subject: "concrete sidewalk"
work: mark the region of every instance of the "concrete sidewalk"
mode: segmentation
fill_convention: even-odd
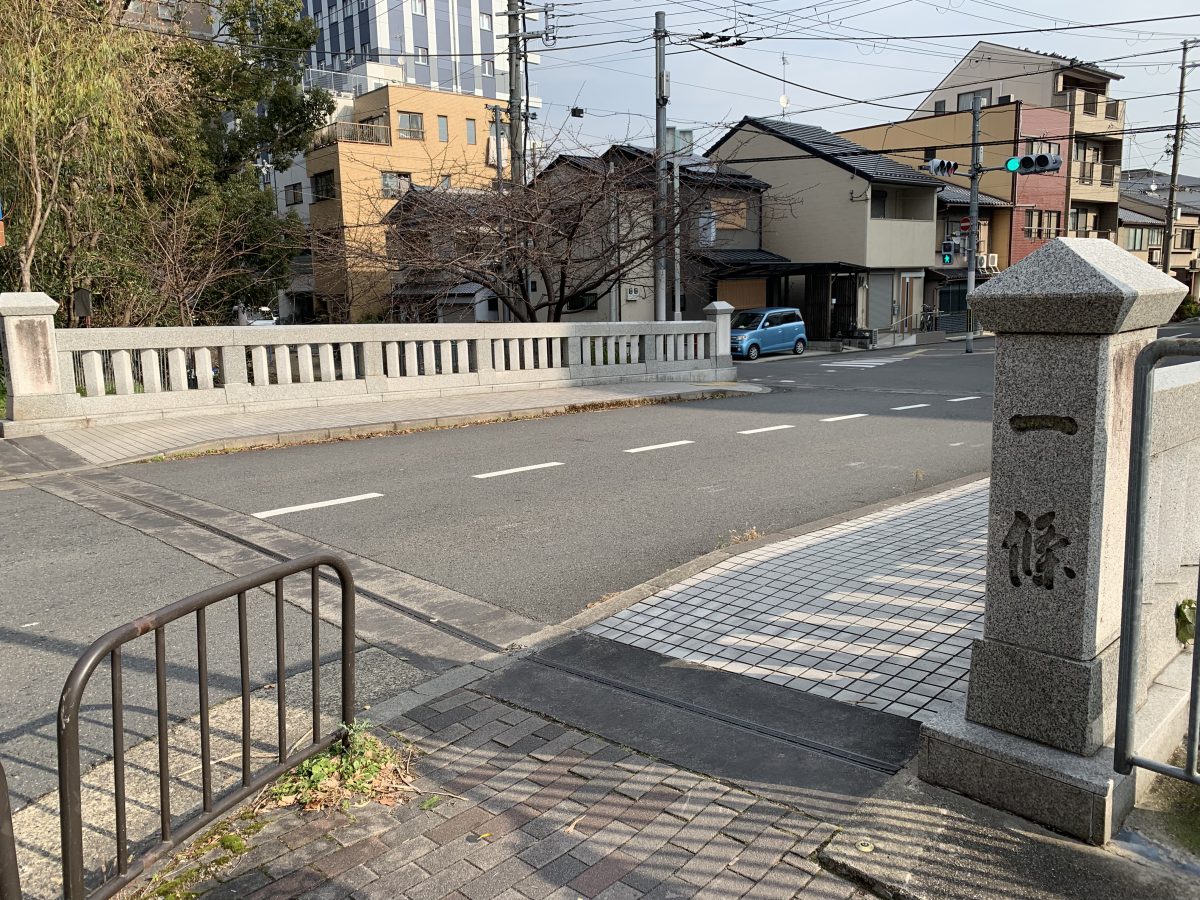
[[[35,437],[0,439],[0,479],[89,466],[115,464],[188,451],[226,450],[402,432],[416,429],[556,414],[612,405],[706,398],[731,391],[758,391],[762,389],[731,384],[635,383],[587,387],[572,387],[466,394],[390,401],[309,405],[285,410],[176,416],[52,432]]]

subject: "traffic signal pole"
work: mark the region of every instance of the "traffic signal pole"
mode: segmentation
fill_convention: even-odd
[[[970,173],[970,192],[969,209],[970,229],[968,237],[969,256],[968,260],[966,288],[967,318],[967,328],[965,340],[965,353],[973,353],[973,337],[974,325],[971,319],[970,298],[975,288],[978,259],[979,233],[979,187],[982,174],[980,135],[981,113],[981,98],[977,93],[972,100],[972,155]]]

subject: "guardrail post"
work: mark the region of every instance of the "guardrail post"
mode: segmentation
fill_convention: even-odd
[[[5,363],[7,398],[5,422],[0,428],[0,436],[19,436],[24,433],[20,427],[9,423],[25,420],[68,417],[82,414],[79,396],[73,391],[65,393],[60,375],[60,358],[55,332],[54,317],[59,304],[43,292],[25,293],[0,293],[0,343]]]
[[[919,777],[1091,842],[1104,844],[1133,805],[1135,783],[1113,777],[1111,759],[1097,752],[1114,734],[1120,629],[1132,379],[1135,357],[1170,317],[1185,292],[1182,285],[1104,239],[1057,239],[991,280],[971,295],[975,314],[997,336],[984,631],[973,647],[967,698],[928,722],[922,728]]]

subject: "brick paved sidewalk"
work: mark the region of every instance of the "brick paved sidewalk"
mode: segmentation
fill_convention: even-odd
[[[403,431],[413,428],[563,411],[571,407],[674,398],[695,399],[736,387],[663,382],[505,391],[371,402],[333,404],[254,412],[182,415],[149,420],[72,429],[29,438],[0,439],[0,477],[63,469],[70,466],[102,465],[188,450],[227,449]]]
[[[427,754],[414,763],[420,790],[446,798],[430,811],[413,802],[391,808],[373,805],[345,812],[310,814],[288,811],[274,814],[244,855],[215,879],[189,888],[204,898],[410,898],[414,900],[506,900],[736,897],[847,900],[869,895],[818,866],[815,853],[836,833],[834,826],[737,789],[687,772],[464,689],[412,709],[382,728],[413,740]]]

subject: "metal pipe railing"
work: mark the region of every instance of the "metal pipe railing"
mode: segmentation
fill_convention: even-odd
[[[1126,516],[1125,552],[1114,752],[1114,770],[1127,776],[1135,766],[1195,783],[1200,783],[1196,768],[1197,695],[1200,684],[1200,653],[1193,653],[1187,769],[1139,756],[1136,749],[1136,722],[1137,682],[1141,664],[1143,585],[1143,574],[1147,537],[1143,526],[1150,493],[1151,433],[1154,388],[1153,373],[1156,366],[1169,357],[1200,357],[1200,340],[1159,339],[1143,348],[1137,357],[1134,373],[1128,492]]]
[[[22,896],[16,852],[15,838],[13,829],[11,805],[3,766],[0,764],[0,900],[21,900]]]
[[[112,897],[162,856],[289,769],[319,753],[344,736],[346,726],[354,721],[354,674],[355,588],[352,574],[343,559],[328,553],[318,553],[280,564],[203,591],[112,630],[94,642],[72,669],[61,695],[58,719],[59,784],[64,898],[71,900]],[[129,860],[126,815],[124,726],[122,684],[122,647],[136,638],[154,632],[160,825],[158,844],[133,861]],[[111,672],[115,816],[116,874],[89,893],[85,887],[79,721],[80,705],[91,676],[107,657]],[[202,767],[203,812],[184,822],[176,822],[171,813],[166,670],[167,660],[166,625],[190,615],[195,615]],[[215,603],[237,597],[242,728],[241,745],[242,785],[218,800],[213,798],[206,609]],[[275,646],[277,658],[278,761],[254,776],[251,766],[247,592],[273,584],[277,626]],[[282,625],[284,578],[309,571],[313,587],[311,609],[314,644],[311,658],[314,684],[312,744],[291,754],[287,746]],[[315,638],[319,627],[319,595],[316,589],[322,566],[333,570],[341,586],[341,723],[327,735],[321,736],[319,708],[319,653]],[[4,823],[6,795],[0,778],[0,900],[9,900]]]

